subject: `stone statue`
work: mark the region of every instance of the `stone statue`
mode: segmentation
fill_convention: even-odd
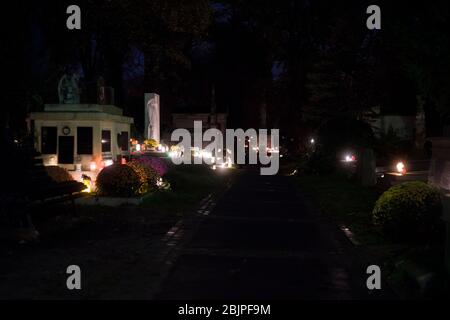
[[[80,90],[78,84],[78,76],[75,74],[65,74],[60,80],[58,86],[59,103],[64,104],[76,104],[80,103]]]
[[[146,109],[145,113],[146,117],[145,122],[146,120],[146,139],[153,139],[160,143],[160,110],[159,95],[155,94],[145,94],[146,105]]]

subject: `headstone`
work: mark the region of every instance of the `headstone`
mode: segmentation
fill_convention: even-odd
[[[432,142],[432,158],[429,173],[428,182],[441,190],[443,207],[443,219],[446,223],[447,235],[446,239],[445,260],[445,264],[448,272],[450,273],[450,138],[446,137],[440,137],[438,138],[432,138],[428,139]]]
[[[426,139],[425,118],[425,113],[423,111],[416,113],[415,126],[415,140],[416,148],[420,149],[424,148],[424,146]]]
[[[376,183],[376,161],[374,153],[372,149],[363,149],[360,154],[359,165],[359,172],[360,182],[362,186],[374,186]]]
[[[146,139],[153,139],[160,143],[160,98],[158,94],[154,93],[145,93],[145,130],[144,135]]]
[[[441,137],[439,138],[430,138],[432,145],[432,156],[428,178],[428,182],[433,185],[446,192],[450,192],[450,138]]]

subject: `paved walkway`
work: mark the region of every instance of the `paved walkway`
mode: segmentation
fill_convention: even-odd
[[[309,205],[302,194],[297,191],[290,177],[278,176],[261,176],[254,172],[249,172],[242,175],[232,188],[220,199],[216,207],[203,221],[190,242],[184,246],[174,266],[165,281],[161,291],[156,297],[160,299],[354,299],[378,298],[381,293],[369,293],[366,287],[366,269],[368,264],[360,263],[351,244],[337,228],[323,220]]]

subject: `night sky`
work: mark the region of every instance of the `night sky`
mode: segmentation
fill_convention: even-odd
[[[365,25],[367,4],[360,1],[349,1],[344,4],[321,0],[287,1],[267,1],[262,4],[257,1],[198,1],[181,6],[176,1],[172,4],[147,1],[84,1],[79,2],[82,12],[82,30],[67,30],[65,26],[67,2],[18,2],[7,12],[10,20],[2,31],[5,35],[4,58],[11,81],[2,99],[11,107],[2,111],[15,123],[16,135],[23,129],[23,119],[29,111],[42,110],[43,104],[57,102],[57,82],[66,69],[81,76],[82,102],[95,102],[95,86],[100,77],[115,90],[116,103],[129,115],[135,117],[138,132],[142,130],[142,102],[144,92],[158,92],[162,97],[163,126],[170,126],[171,112],[209,112],[214,87],[218,111],[229,113],[229,127],[256,127],[261,104],[267,106],[269,124],[295,136],[310,110],[332,115],[332,110],[368,109],[379,106],[384,114],[415,115],[418,95],[428,96],[426,106],[431,118],[439,109],[448,107],[446,93],[436,84],[448,66],[443,60],[448,50],[449,37],[436,33],[447,25],[448,6],[443,0],[431,8],[423,2],[405,7],[399,2],[395,4],[380,2],[383,8],[383,30],[368,30]],[[317,96],[316,90],[321,84],[330,90]],[[361,105],[353,106],[355,99]]]

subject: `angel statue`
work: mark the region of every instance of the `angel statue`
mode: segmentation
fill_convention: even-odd
[[[80,92],[78,84],[78,76],[75,74],[64,74],[60,80],[58,86],[59,103],[63,104],[76,104],[80,103]]]

